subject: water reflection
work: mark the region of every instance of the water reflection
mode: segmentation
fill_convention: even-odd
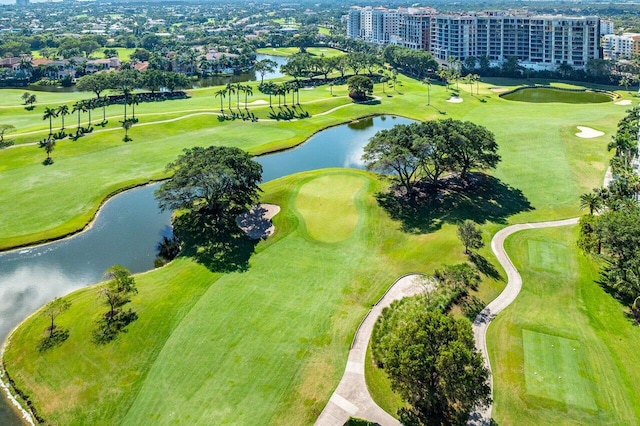
[[[69,239],[28,249],[17,250],[0,255],[0,339],[4,338],[15,325],[42,305],[55,297],[100,280],[103,272],[113,264],[122,264],[134,272],[141,272],[153,268],[156,243],[170,231],[170,212],[159,212],[153,195],[154,185],[134,189],[115,196],[104,205],[92,228]]]
[[[393,117],[389,121],[384,117],[377,117],[363,119],[355,122],[327,129],[313,136],[305,143],[291,150],[263,156],[256,159],[263,165],[263,180],[267,181],[291,174],[309,170],[331,167],[340,167],[361,169],[365,167],[361,159],[364,147],[372,136],[380,130],[389,129],[397,124],[410,124],[411,120]]]

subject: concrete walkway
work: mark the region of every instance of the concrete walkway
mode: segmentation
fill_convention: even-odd
[[[359,326],[353,341],[345,371],[341,380],[329,401],[315,423],[318,426],[343,426],[350,416],[363,418],[383,426],[400,425],[399,421],[379,407],[372,399],[367,388],[364,375],[366,352],[374,325],[382,310],[394,301],[423,292],[426,288],[421,284],[420,275],[413,275],[401,276],[372,308]]]
[[[485,308],[480,313],[474,321],[473,326],[476,348],[480,350],[484,358],[487,367],[491,373],[491,370],[486,341],[486,332],[489,325],[496,315],[502,311],[512,303],[518,295],[522,286],[522,281],[521,277],[508,256],[504,248],[504,243],[507,237],[522,230],[535,229],[573,225],[578,223],[578,218],[573,218],[564,220],[523,224],[518,224],[507,227],[498,232],[493,238],[491,244],[492,250],[500,263],[506,272],[508,280],[507,284],[502,293]],[[492,408],[490,405],[486,410],[472,414],[472,419],[471,424],[487,424],[491,418]],[[493,390],[492,374],[489,375],[491,389]]]

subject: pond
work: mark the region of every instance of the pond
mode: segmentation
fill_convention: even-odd
[[[536,103],[564,103],[575,104],[598,103],[612,102],[612,96],[605,92],[588,90],[565,90],[556,88],[542,87],[524,87],[500,95],[502,98],[513,101]]]
[[[128,190],[109,199],[101,208],[92,226],[87,230],[70,238],[39,246],[11,251],[0,255],[0,342],[4,340],[11,330],[38,308],[54,298],[99,281],[106,269],[115,264],[121,264],[136,273],[152,269],[157,245],[164,235],[171,235],[170,212],[160,212],[152,194],[159,184]],[[380,130],[390,128],[397,124],[408,124],[413,121],[402,118],[380,116],[338,126],[321,131],[304,143],[292,149],[255,158],[263,165],[263,182],[298,172],[333,167],[364,168],[361,158],[363,148],[371,137]],[[21,424],[4,399],[0,397],[0,424],[11,426]]]

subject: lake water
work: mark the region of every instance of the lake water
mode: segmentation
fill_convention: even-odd
[[[36,247],[11,251],[0,255],[0,341],[4,340],[11,330],[34,311],[55,297],[64,295],[74,290],[100,281],[105,270],[115,264],[120,264],[137,273],[152,269],[158,243],[164,235],[171,235],[170,212],[160,212],[152,193],[160,184],[155,184],[126,191],[113,197],[104,204],[90,229],[68,239]],[[390,128],[397,124],[409,124],[410,120],[393,117],[374,117],[327,129],[318,133],[296,148],[255,158],[263,165],[263,182],[298,172],[333,167],[364,168],[361,158],[363,148],[371,137],[380,130]],[[0,424],[9,426],[20,425],[21,421],[0,397]]]
[[[244,73],[229,75],[216,75],[206,78],[200,79],[193,81],[191,88],[209,87],[223,85],[230,83],[234,83],[252,81],[260,81],[261,75],[251,70]],[[279,78],[285,76],[280,70],[280,66],[286,64],[288,58],[278,56],[257,54],[256,59],[257,61],[269,59],[277,63],[274,72],[264,74],[264,80]],[[73,92],[77,91],[75,86],[65,87],[29,85],[25,89],[34,91],[55,92]]]

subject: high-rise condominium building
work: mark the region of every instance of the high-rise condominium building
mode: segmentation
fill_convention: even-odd
[[[438,60],[445,61],[452,57],[462,60],[468,57],[486,57],[493,65],[503,63],[508,57],[516,57],[522,65],[536,69],[553,69],[562,64],[568,64],[577,68],[583,68],[589,60],[600,58],[600,21],[598,17],[583,17],[532,15],[525,13],[503,12],[488,12],[468,14],[438,14],[432,10],[412,11],[408,9],[388,10],[384,9],[370,9],[371,13],[375,10],[380,14],[389,13],[390,19],[386,21],[378,16],[377,21],[388,24],[368,27],[370,21],[361,18],[359,23],[362,36],[358,37],[352,32],[347,36],[385,44],[389,42],[411,48],[429,50]],[[355,20],[367,12],[367,8],[353,8],[353,16]]]
[[[604,35],[602,44],[604,56],[607,58],[616,59],[624,58],[625,59],[629,59],[633,56],[640,55],[640,34],[636,33],[625,33],[621,35],[608,34]]]

